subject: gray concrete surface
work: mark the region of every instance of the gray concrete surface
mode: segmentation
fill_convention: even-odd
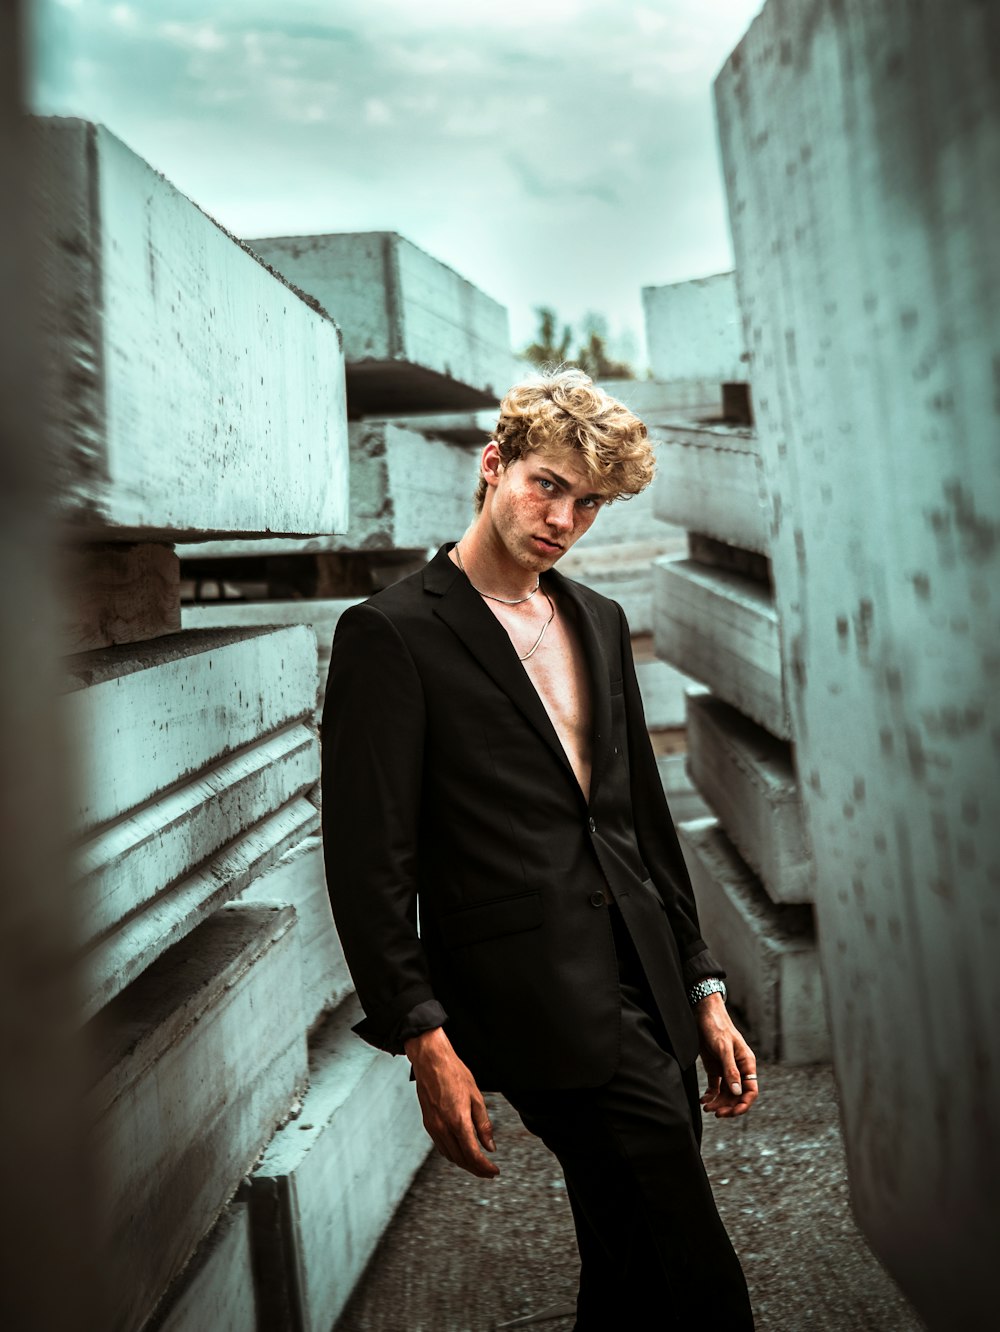
[[[452,269],[394,232],[366,232],[249,239],[248,245],[287,278],[315,296],[343,329],[349,403],[352,416],[461,411],[494,405],[516,378],[506,309]]]
[[[815,898],[850,1156],[854,1202],[872,1241],[929,1320],[944,1329],[995,1321],[1000,1179],[1000,1051],[995,1029],[1000,1008],[1000,799],[1000,450],[997,446],[997,367],[1000,285],[995,223],[1000,209],[1000,7],[976,0],[910,5],[770,0],[717,79],[716,105],[761,452],[773,508],[771,553],[784,663],[808,833],[817,866]]]
[[[657,380],[711,380],[717,383],[746,380],[747,368],[736,291],[735,275],[732,271],[692,280],[660,286],[646,286],[642,291],[650,366]]]
[[[39,184],[44,261],[40,327],[45,337],[47,386],[59,474],[55,488],[59,516],[75,534],[91,540],[171,540],[228,533],[259,534],[342,530],[347,518],[347,435],[343,355],[339,330],[323,311],[271,270],[105,128],[72,118],[36,122],[41,168]]]
[[[711,687],[713,692],[781,738],[790,738],[790,724],[785,703],[777,613],[766,585],[741,574],[687,559],[667,558],[657,560],[654,569],[653,613],[655,646],[658,655],[689,676]]]
[[[920,1332],[922,1325],[868,1248],[851,1215],[834,1082],[828,1068],[761,1065],[761,1098],[751,1115],[736,1123],[706,1118],[703,1153],[721,1213],[744,1265],[759,1332]],[[490,1184],[472,1179],[435,1154],[426,1162],[383,1239],[335,1330],[342,1332],[487,1332],[500,1322],[571,1302],[575,1294],[577,1259],[568,1203],[557,1164],[541,1143],[526,1132],[506,1102],[495,1095],[487,1098],[495,1125],[501,1176]],[[542,1332],[570,1332],[572,1317],[541,1322]],[[711,1293],[706,1291],[705,1328],[712,1328]]]
[[[807,905],[777,905],[771,901],[756,875],[739,855],[717,819],[710,817],[678,824],[677,832],[693,887],[703,934],[726,971],[731,999],[747,1014],[757,1038],[759,1055],[795,1064],[829,1060],[829,1037],[811,908]]]
[[[686,694],[687,707],[686,724],[690,776],[740,855],[755,872],[771,899],[778,903],[812,902],[812,876],[814,867],[805,835],[799,789],[790,746],[699,685],[690,687]]]
[[[165,954],[102,1011],[88,1032],[97,1076],[87,1106],[91,1126],[87,1160],[104,1187],[107,1212],[106,1249],[101,1262],[113,1304],[104,1328],[139,1329],[162,1295],[181,1272],[307,1082],[307,1055],[294,910],[231,904],[222,908]]]
[[[742,548],[766,554],[768,550],[770,507],[764,488],[758,446],[750,428],[677,421],[658,428],[658,479],[654,486],[657,516],[666,523],[678,524],[686,530],[711,536]]]

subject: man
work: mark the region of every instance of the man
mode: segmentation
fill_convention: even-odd
[[[477,1177],[496,1176],[493,1133],[480,1088],[500,1090],[562,1164],[582,1255],[577,1328],[700,1327],[707,1318],[741,1330],[754,1326],[741,1270],[718,1215],[700,1157],[701,1120],[694,1062],[699,1050],[709,1078],[703,1109],[724,1118],[744,1115],[757,1095],[755,1058],[725,1011],[723,973],[699,935],[695,903],[645,727],[625,616],[615,603],[557,573],[553,566],[595,520],[603,504],[639,492],[653,477],[653,453],[642,422],[578,371],[564,371],[513,387],[481,459],[476,516],[459,543],[449,543],[420,571],[342,615],[335,635],[323,723],[323,815],[328,881],[335,918],[365,1014],[355,1030],[369,1042],[410,1059],[426,1128],[442,1154]]]

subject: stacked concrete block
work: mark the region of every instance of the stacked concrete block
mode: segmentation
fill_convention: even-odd
[[[182,589],[194,595],[181,616],[186,631],[284,624],[314,634],[319,653],[312,697],[322,709],[335,622],[347,607],[424,562],[430,549],[461,534],[471,517],[479,448],[459,438],[443,438],[406,413],[452,414],[495,403],[514,378],[504,310],[443,266],[393,234],[254,240],[253,249],[332,312],[343,330],[350,424],[350,514],[344,527],[317,527],[307,537],[193,542],[183,550]],[[311,835],[243,891],[241,902],[289,901],[296,907],[301,938],[305,1020],[311,1032],[312,1085],[302,1116],[275,1140],[248,1187],[261,1319],[268,1326],[330,1328],[429,1144],[405,1066],[369,1049],[350,1033],[351,984],[332,924],[319,838]]]
[[[680,558],[659,561],[656,569],[658,594],[655,613],[655,639],[659,653],[691,676],[711,686],[718,695],[780,737],[788,739],[790,735],[779,643],[777,617],[772,598],[758,581],[728,569],[705,565],[696,560]]]
[[[106,130],[79,120],[38,121],[46,231],[44,329],[57,354],[49,359],[48,396],[58,448],[60,517],[77,540],[175,542],[228,532],[244,535],[340,528],[346,519],[343,355],[335,326]]]
[[[195,1251],[305,1085],[308,1068],[293,910],[289,907],[228,906],[215,913],[150,966],[143,975],[106,1007],[91,1039],[97,1075],[88,1109],[93,1124],[94,1158],[104,1185],[108,1217],[108,1287],[114,1292],[108,1326],[139,1328]]]
[[[354,990],[333,920],[325,879],[321,836],[315,834],[298,841],[277,862],[273,868],[255,878],[236,900],[247,902],[280,901],[294,906],[298,919],[298,940],[300,945],[304,1020],[311,1033],[327,1013],[337,1008]]]
[[[769,516],[758,449],[752,428],[721,423],[677,421],[663,424],[659,431],[660,480],[655,487],[656,513],[664,521],[729,543],[740,548],[767,555]]]
[[[665,763],[663,777],[697,893],[704,930],[729,973],[730,998],[749,1020],[757,1054],[798,1063],[824,1059],[828,1052],[819,965],[810,917],[810,859],[798,820],[798,786],[791,759],[791,730],[777,612],[767,556],[771,513],[757,441],[749,419],[749,390],[733,273],[644,292],[649,345],[656,372],[717,382],[725,406],[717,419],[679,415],[659,424],[659,471],[655,489],[656,513],[687,531],[686,551],[656,560],[653,620],[656,653],[687,676],[687,773],[693,793]],[[690,827],[678,810],[694,814]],[[735,401],[735,417],[725,415]]]
[[[307,905],[272,904],[232,903],[270,868],[316,852],[319,755],[314,723],[316,650],[313,634],[302,625],[183,629],[176,544],[188,539],[336,530],[346,522],[347,428],[341,337],[326,313],[264,265],[105,130],[76,120],[35,124],[40,171],[47,404],[57,466],[54,503],[65,553],[65,721],[73,743],[75,884],[69,923],[80,958],[79,1014],[98,1068],[88,1104],[90,1151],[105,1187],[106,1327],[137,1329],[158,1309],[171,1310],[175,1326],[210,1324],[249,1270],[246,1217],[217,1246],[205,1239],[278,1125],[293,1112],[307,1079],[307,1025],[346,988],[334,949],[322,978],[315,952],[330,950],[330,939]],[[255,1302],[243,1290],[237,1303],[246,1327]]]
[[[181,1275],[145,1326],[142,1332],[252,1332],[259,1326],[250,1241],[249,1209],[245,1202],[237,1202],[228,1206],[200,1245]]]
[[[642,291],[649,361],[654,380],[711,385],[718,396],[722,383],[747,381],[747,365],[734,272],[726,272],[708,277],[660,286],[647,286]]]
[[[333,311],[344,333],[351,417],[421,412],[461,411],[493,405],[514,379],[506,309],[462,277],[402,237],[390,231],[251,239],[247,244],[268,263]]]
[[[1000,1157],[998,1053],[1000,825],[998,816],[1000,495],[996,384],[1000,291],[995,232],[1000,203],[1000,29],[996,7],[968,0],[946,6],[769,2],[718,77],[716,103],[745,329],[752,352],[758,439],[772,505],[770,548],[805,823],[814,854],[814,893],[855,1215],[879,1254],[931,1328],[948,1328],[991,1319]]]
[[[350,1001],[329,1018],[310,1045],[310,1086],[299,1118],[276,1134],[244,1192],[250,1211],[261,1325],[303,1332],[326,1332],[334,1325],[398,1202],[425,1157],[428,1143],[405,1059],[390,1059],[360,1042],[349,1029],[362,1015],[356,1001]]]
[[[828,1040],[820,973],[817,964],[811,912],[807,906],[776,907],[734,847],[717,818],[712,816],[680,824],[679,834],[692,880],[701,926],[727,969],[727,987],[738,1000],[755,1036],[754,1050],[768,1059],[800,1063],[826,1059]]]
[[[812,861],[806,837],[799,788],[789,745],[706,688],[693,687],[687,693],[687,724],[691,777],[720,820],[735,848],[766,886],[768,894],[776,903],[803,903],[813,901]]]

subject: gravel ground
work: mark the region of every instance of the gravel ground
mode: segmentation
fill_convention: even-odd
[[[921,1332],[923,1326],[867,1246],[851,1215],[833,1075],[827,1066],[791,1068],[778,1065],[761,1069],[761,1098],[751,1114],[738,1122],[706,1117],[703,1153],[722,1215],[745,1269],[759,1332]],[[500,1097],[488,1097],[502,1174],[495,1182],[476,1181],[433,1153],[417,1176],[337,1326],[337,1332],[487,1332],[508,1320],[572,1305],[576,1289],[577,1259],[570,1212],[558,1164]],[[535,1324],[543,1332],[570,1332],[571,1314]],[[710,1305],[706,1299],[706,1326],[712,1324]]]

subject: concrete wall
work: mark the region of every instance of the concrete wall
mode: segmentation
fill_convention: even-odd
[[[708,381],[718,383],[747,380],[747,367],[733,272],[662,286],[647,286],[642,289],[650,367],[655,379]]]
[[[1000,1063],[996,1034],[1000,1002],[998,749],[1000,745],[1000,467],[996,386],[1000,293],[995,221],[1000,214],[1000,11],[973,0],[939,6],[770,0],[716,81],[716,102],[763,462],[772,502],[771,550],[807,829],[815,854],[816,906],[855,1210],[875,1248],[932,1327],[944,1329],[995,1316],[996,1197],[1000,1191]]]
[[[342,349],[332,320],[274,274],[106,129],[80,120],[35,121],[41,170],[40,194],[44,265],[43,319],[53,432],[58,451],[60,517],[78,540],[177,540],[217,534],[342,530],[346,522],[346,431]]]
[[[372,232],[253,239],[247,242],[268,264],[317,298],[344,330],[351,415],[359,415],[471,409],[495,403],[515,379],[506,309],[455,272],[394,232]]]
[[[238,557],[347,551],[375,551],[435,548],[448,539],[457,539],[471,520],[480,449],[441,440],[389,422],[368,420],[350,423],[350,515],[341,535],[319,535],[305,539],[284,538],[214,541],[186,545],[182,552],[185,559]]]

